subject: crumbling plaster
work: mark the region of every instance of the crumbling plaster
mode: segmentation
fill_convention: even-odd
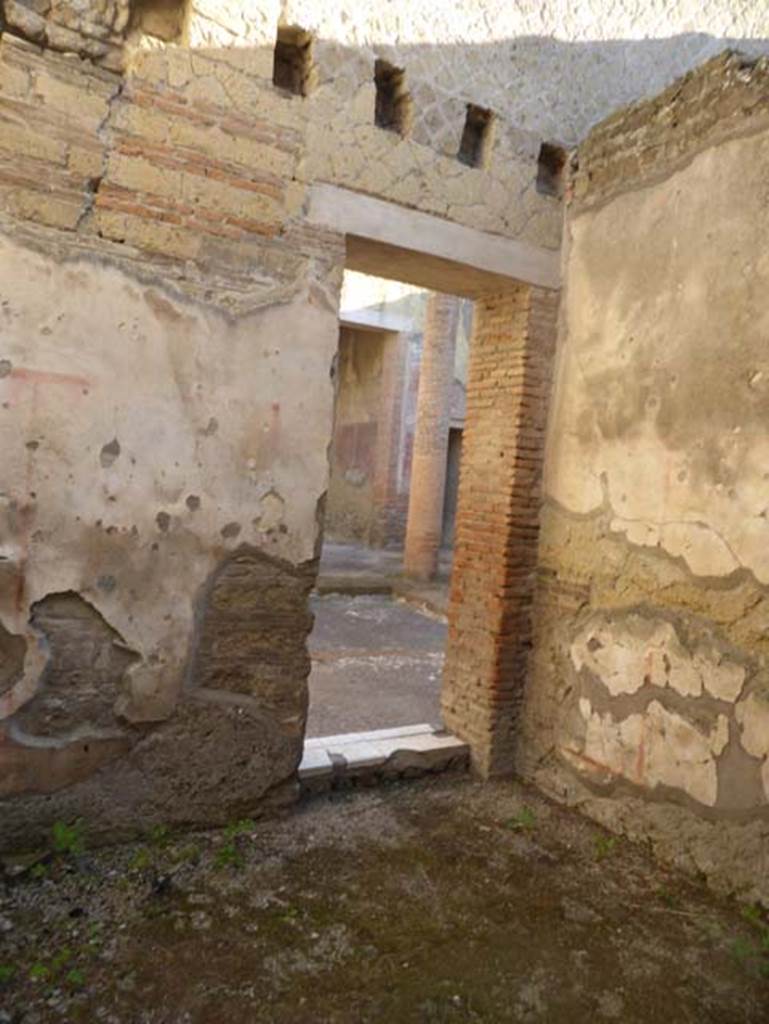
[[[559,798],[577,803],[607,825],[650,840],[666,858],[707,875],[719,887],[766,900],[769,847],[769,725],[767,630],[769,626],[766,404],[767,277],[765,185],[761,182],[769,137],[761,99],[767,92],[767,67],[728,56],[705,66],[654,102],[619,113],[585,142],[567,211],[559,343],[544,476],[545,506],[541,525],[533,652],[518,762],[524,771]]]
[[[344,228],[308,220],[308,187],[335,150],[349,146],[368,168],[358,181],[377,198],[470,225],[478,248],[484,223],[551,264],[558,241],[559,203],[536,195],[534,148],[508,172],[526,183],[525,202],[483,185],[508,169],[473,170],[417,141],[374,128],[361,100],[338,137],[318,130],[347,108],[346,81],[321,86],[306,100],[277,91],[271,80],[272,47],[199,50],[180,47],[133,49],[123,76],[5,32],[0,40],[0,169],[3,344],[0,381],[7,486],[3,527],[2,648],[7,658],[0,696],[0,785],[3,847],[40,839],[55,818],[83,816],[94,835],[120,835],[155,821],[206,823],[293,797],[307,705],[307,595],[313,581],[328,471],[338,307],[344,260]],[[467,204],[456,206],[443,182],[466,181]],[[97,655],[72,668],[75,647]],[[58,607],[53,623],[40,612]]]
[[[563,329],[570,342],[562,348],[545,483],[547,494],[574,513],[587,514],[607,501],[614,514],[611,528],[626,535],[631,543],[659,547],[684,561],[698,577],[720,577],[745,567],[762,583],[769,583],[769,525],[766,481],[769,447],[765,429],[769,407],[769,369],[765,349],[769,317],[763,298],[769,283],[769,259],[762,244],[769,224],[761,173],[769,154],[767,134],[733,140],[701,154],[663,185],[625,192],[600,209],[570,219],[568,229],[568,285],[564,292]],[[636,245],[628,245],[627,224],[644,224],[644,232]]]
[[[89,728],[87,714],[73,736],[122,736],[124,725],[166,720],[182,695],[180,689],[199,625],[201,592],[221,562],[234,552],[253,547],[294,566],[313,562],[318,544],[318,504],[327,484],[325,449],[308,442],[330,434],[333,394],[328,371],[337,345],[336,315],[304,293],[291,302],[236,320],[183,301],[109,267],[88,262],[60,264],[4,239],[0,243],[4,359],[0,427],[9,486],[3,496],[2,623],[9,633],[26,638],[25,674],[0,696],[1,717],[8,719],[34,695],[49,653],[30,620],[33,607],[50,593],[79,593],[119,635],[121,644],[136,655],[115,705],[114,729]],[[300,749],[304,715],[295,709],[277,722]],[[310,402],[305,380],[318,381]],[[12,723],[14,739],[29,739]],[[60,747],[67,737],[55,737],[49,745]]]
[[[127,33],[126,3],[104,3],[93,25],[82,2],[42,4],[44,24],[21,24],[29,5],[2,0],[0,164],[3,351],[0,355],[0,427],[7,474],[2,542],[2,649],[11,666],[2,676],[0,744],[3,844],[39,839],[55,818],[83,817],[112,835],[156,822],[207,822],[291,796],[306,711],[307,592],[312,584],[326,479],[344,230],[310,215],[312,189],[351,193],[514,243],[549,264],[561,241],[561,204],[536,192],[536,156],[543,136],[574,142],[597,116],[663,83],[721,43],[690,31],[693,23],[765,49],[765,11],[716,4],[702,23],[689,0],[668,7],[609,5],[600,24],[575,8],[472,4],[437,12],[433,4],[359,6],[193,0],[177,47]],[[695,152],[642,181],[630,159],[612,196],[577,192],[567,216],[566,293],[547,471],[531,681],[523,721],[522,764],[540,784],[735,888],[764,895],[769,768],[766,660],[765,367],[762,351],[766,138],[755,125]],[[42,612],[56,601],[75,618],[121,652],[94,704],[81,700],[75,725],[55,714],[59,691],[45,681],[60,654]],[[271,83],[277,22],[297,23],[316,34],[314,87],[306,98],[284,94]],[[405,138],[373,125],[375,56],[406,66],[416,116]],[[455,158],[466,102],[483,103],[498,114],[488,167],[468,168]],[[703,115],[738,124],[739,104],[727,110],[701,103]],[[730,88],[753,73],[738,60],[728,67]]]

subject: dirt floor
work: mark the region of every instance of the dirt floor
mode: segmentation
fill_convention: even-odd
[[[440,690],[447,626],[439,618],[421,612],[409,604],[384,595],[351,596],[332,594],[312,598],[315,625],[309,643],[313,669],[309,680],[310,702],[307,736],[318,736],[422,723],[440,724]]]
[[[144,844],[89,853],[79,829],[58,829],[59,854],[20,874],[6,874],[0,909],[0,1022],[18,1024],[77,1022],[117,1024],[433,1024],[437,1022],[546,1022],[552,1024],[611,1021],[683,1024],[765,1024],[769,1017],[769,927],[759,911],[715,898],[675,873],[656,866],[644,852],[514,783],[477,784],[463,777],[439,778],[314,800],[280,821],[235,823],[221,832],[173,837],[158,829]]]

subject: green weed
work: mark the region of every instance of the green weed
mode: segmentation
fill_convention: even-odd
[[[675,896],[670,889],[664,886],[660,886],[657,890],[658,897],[664,906],[672,910],[676,905],[677,901]]]
[[[168,846],[171,840],[172,836],[171,830],[168,826],[160,824],[154,826],[150,829],[149,840],[153,845],[162,848]]]
[[[536,816],[533,810],[527,806],[523,806],[519,812],[512,818],[505,822],[505,827],[513,831],[532,831],[536,825]]]
[[[79,968],[71,968],[64,977],[65,984],[72,988],[80,988],[84,986],[85,982],[85,973]]]
[[[759,905],[755,904],[744,907],[742,911],[743,918],[752,925],[755,930],[753,937],[749,938],[740,937],[733,942],[731,948],[732,954],[749,968],[761,976],[769,978],[769,920],[764,910]]]
[[[244,859],[238,845],[238,838],[254,829],[255,825],[251,819],[243,819],[229,824],[224,831],[224,842],[215,855],[214,862],[218,868],[233,867],[242,868],[244,864]]]
[[[36,962],[30,969],[28,973],[29,980],[36,982],[43,982],[49,979],[51,973],[49,967],[40,962]]]
[[[190,843],[180,847],[174,847],[171,851],[171,858],[174,863],[188,863],[195,864],[199,862],[202,854],[201,848],[198,844]]]
[[[151,867],[153,862],[152,856],[149,850],[145,847],[140,847],[134,854],[128,864],[128,869],[132,871],[142,871]]]
[[[616,836],[608,836],[600,834],[594,838],[595,850],[595,860],[600,861],[611,855],[617,844],[618,840]]]
[[[742,910],[742,915],[746,920],[760,928],[763,927],[763,919],[764,915],[760,906],[756,904],[746,906]]]
[[[81,967],[77,965],[78,954],[69,946],[62,946],[51,955],[40,959],[32,964],[27,972],[27,978],[34,983],[56,985],[65,985],[71,988],[79,988],[85,984],[85,974]],[[87,948],[84,952],[93,952]]]
[[[60,950],[51,958],[50,965],[51,971],[54,975],[58,975],[63,968],[73,959],[73,953],[70,948],[65,946]]]
[[[57,854],[65,856],[82,854],[85,849],[84,823],[79,819],[70,824],[60,821],[54,823],[52,830],[53,849]]]

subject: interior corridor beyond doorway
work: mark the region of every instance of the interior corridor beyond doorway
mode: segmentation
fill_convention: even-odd
[[[467,355],[472,308],[469,301],[354,272],[346,272],[341,306],[339,350],[335,367],[336,397],[320,574],[312,605],[316,625],[309,642],[311,659],[309,737],[428,723],[440,727],[440,691],[447,631],[446,618],[465,400]]]

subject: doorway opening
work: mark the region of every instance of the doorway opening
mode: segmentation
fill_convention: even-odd
[[[472,339],[467,366],[467,407],[462,425],[438,414],[447,404],[417,401],[427,420],[441,423],[446,433],[439,463],[430,447],[413,441],[408,508],[419,508],[418,529],[410,530],[411,514],[407,519],[399,597],[409,588],[422,594],[441,581],[441,539],[452,536],[448,595],[445,663],[434,679],[446,744],[459,744],[482,776],[506,774],[514,769],[524,687],[532,648],[539,523],[547,414],[554,355],[559,282],[559,253],[321,183],[312,187],[308,210],[311,222],[344,236],[346,270],[404,283],[411,289],[431,289],[432,317],[447,323],[453,314],[451,303],[437,301],[448,294],[471,300],[464,315],[472,318]],[[310,772],[337,778],[336,750],[318,736],[311,706],[311,726],[299,777],[304,782]],[[433,347],[423,343],[419,382],[442,381],[439,391],[454,379],[454,361],[448,373]],[[462,430],[458,496],[455,516],[444,507],[452,473],[448,460],[457,460],[460,439],[450,437],[451,427]],[[403,335],[401,327],[371,316],[371,302],[361,302],[365,315],[356,325]],[[376,755],[387,772],[377,740],[355,752],[362,760]],[[317,678],[310,686],[311,705],[319,699]],[[382,479],[397,479],[395,459]],[[376,445],[390,435],[377,424]],[[330,535],[327,539],[324,570],[328,568]],[[410,748],[389,746],[391,756]],[[423,737],[428,750],[437,736]],[[365,626],[376,635],[376,619]],[[435,364],[425,373],[430,351]],[[397,502],[388,507],[397,519]]]
[[[349,270],[345,274],[340,313],[339,347],[335,368],[336,403],[329,457],[330,470],[319,577],[311,605],[316,620],[309,644],[312,663],[307,738],[420,726],[441,728],[440,694],[447,633],[447,614],[473,302]]]

